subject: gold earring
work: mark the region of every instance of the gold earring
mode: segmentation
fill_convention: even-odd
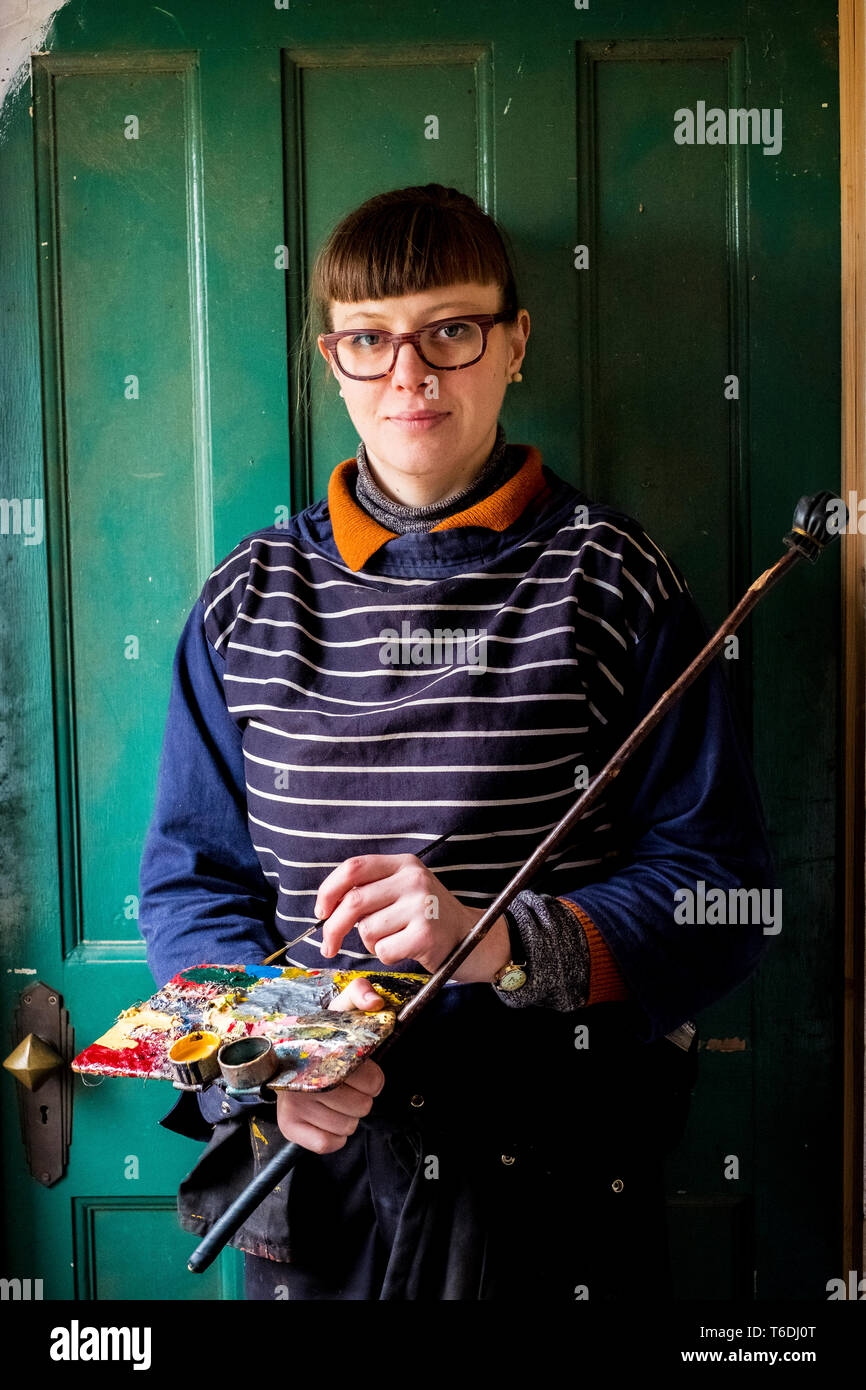
[[[522,381],[522,373],[518,371],[511,376],[510,381],[513,382],[518,382]]]

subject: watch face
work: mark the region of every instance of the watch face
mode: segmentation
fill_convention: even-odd
[[[527,977],[524,969],[519,966],[511,966],[511,968],[507,969],[501,978],[498,983],[498,988],[502,990],[513,990],[519,988],[525,984]]]

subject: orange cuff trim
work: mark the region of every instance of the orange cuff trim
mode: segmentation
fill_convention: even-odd
[[[608,1002],[630,998],[631,992],[620,972],[614,958],[601,935],[588,915],[575,903],[568,899],[559,898],[576,916],[586,935],[590,953],[590,991],[586,1006],[602,1002]]]
[[[328,487],[328,505],[336,546],[344,562],[353,571],[359,570],[374,552],[397,535],[375,520],[352,497],[348,481],[353,471],[357,471],[357,460],[353,457],[341,461],[332,472]],[[526,455],[523,464],[505,484],[480,502],[437,523],[431,530],[438,531],[465,526],[480,526],[501,532],[517,520],[531,500],[550,491],[542,472],[542,457],[539,449],[529,445],[519,445]]]

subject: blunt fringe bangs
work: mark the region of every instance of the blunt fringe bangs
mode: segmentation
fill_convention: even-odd
[[[310,305],[316,333],[332,331],[330,301],[349,303],[394,297],[463,282],[497,283],[503,291],[503,310],[516,319],[518,303],[515,279],[503,232],[472,198],[453,188],[434,183],[384,192],[369,199],[342,219],[322,246],[314,263],[310,284]]]

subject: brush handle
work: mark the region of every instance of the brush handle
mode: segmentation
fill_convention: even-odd
[[[265,965],[271,965],[289,949],[297,945],[315,932],[325,922],[316,922],[298,937],[289,942],[285,943],[261,963]],[[443,842],[449,838],[453,831],[448,831],[422,848],[415,857],[421,859]]]
[[[302,1146],[294,1142],[289,1142],[271,1158],[252,1181],[217,1220],[190,1256],[187,1269],[198,1274],[208,1268],[222,1249],[239,1229],[244,1221],[277,1186],[293,1167],[302,1150]]]

